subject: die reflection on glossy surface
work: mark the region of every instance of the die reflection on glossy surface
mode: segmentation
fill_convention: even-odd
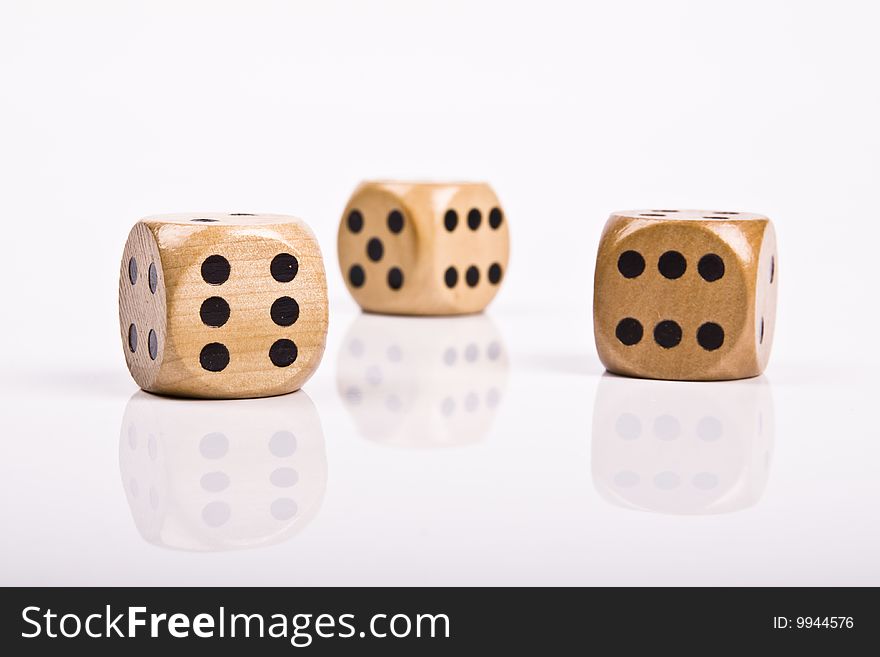
[[[493,322],[485,315],[450,318],[421,318],[381,316],[365,314],[359,316],[352,324],[343,342],[338,361],[337,383],[339,392],[360,433],[369,440],[406,447],[437,447],[474,443],[484,438],[489,431],[503,394],[508,374],[508,357],[500,334]]]
[[[763,377],[737,382],[693,383],[628,379],[605,373],[599,384],[594,407],[592,443],[592,474],[595,486],[607,500],[628,508],[671,514],[709,514],[736,511],[754,505],[762,495],[768,477],[774,430],[773,404],[770,386]]]
[[[147,541],[171,548],[199,551],[215,551],[255,547],[284,541],[307,525],[320,508],[326,486],[327,472],[323,433],[315,406],[305,392],[300,391],[283,397],[233,401],[191,401],[162,398],[138,391],[127,404],[120,435],[119,458],[122,482],[137,528]]]

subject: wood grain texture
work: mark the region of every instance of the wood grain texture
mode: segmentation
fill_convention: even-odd
[[[364,310],[379,313],[413,315],[454,315],[481,312],[495,296],[507,271],[509,252],[508,221],[494,192],[486,183],[419,183],[387,182],[363,182],[353,194],[343,213],[338,234],[338,254],[342,274],[353,297]],[[396,211],[402,219],[402,229],[396,233],[389,225],[389,217]],[[395,290],[389,278],[396,267],[402,277],[402,284]],[[381,257],[375,259],[376,251],[369,253],[371,243],[381,243]],[[362,220],[361,229],[353,230],[352,213]],[[448,213],[455,213],[454,229],[447,229]],[[359,286],[354,271],[358,267],[364,281]],[[451,267],[455,275],[447,274]]]
[[[695,210],[639,210],[613,213],[607,221],[598,249],[594,286],[594,333],[600,359],[609,371],[629,376],[677,380],[721,380],[758,376],[767,365],[773,340],[778,282],[778,262],[775,233],[770,220],[758,214]],[[638,273],[640,256],[644,270]],[[676,343],[676,326],[681,334]],[[639,326],[643,333],[637,341]]]
[[[240,398],[276,395],[298,390],[319,365],[325,346],[328,321],[326,281],[320,249],[310,229],[299,219],[281,215],[232,215],[219,213],[149,216],[134,226],[126,244],[120,274],[120,326],[127,363],[137,384],[150,392],[189,397],[216,398]],[[152,358],[145,341],[133,353],[128,346],[128,329],[133,322],[141,335],[155,326],[158,340],[156,358]],[[273,260],[281,254],[288,263],[295,257],[296,270],[289,280],[276,280],[272,270]],[[128,272],[128,260],[135,256],[142,275],[132,286]],[[156,293],[150,291],[146,273],[150,263],[155,263],[158,275]],[[284,323],[280,325],[272,316],[274,303],[288,312],[274,315]],[[298,309],[295,317],[289,312]]]
[[[151,390],[155,385],[164,361],[164,346],[167,341],[167,298],[158,245],[151,230],[139,221],[131,230],[124,249],[120,267],[119,290],[119,307],[120,331],[126,363],[133,378],[142,389]],[[155,332],[156,340],[155,358],[151,358],[149,344],[151,331]],[[151,291],[149,278],[151,265],[156,273],[155,292]],[[137,341],[133,351],[129,343],[129,333],[133,325]],[[135,263],[134,268],[137,273],[133,284],[130,275],[131,262]]]

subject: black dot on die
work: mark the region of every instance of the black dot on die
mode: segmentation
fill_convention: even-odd
[[[356,288],[360,288],[365,283],[365,271],[361,266],[356,264],[350,268],[348,277],[351,285]]]
[[[762,316],[760,326],[759,343],[760,345],[761,343],[762,345],[764,336],[765,326],[764,318]]]
[[[299,316],[300,311],[299,306],[296,300],[286,295],[275,300],[271,306],[270,313],[272,319],[278,326],[289,326],[295,323]]]
[[[466,282],[469,287],[475,287],[479,282],[480,275],[477,266],[470,266],[466,271],[465,278]]]
[[[193,222],[198,222],[205,223],[218,222],[218,219],[212,218],[194,218],[190,220]]]
[[[397,234],[402,231],[404,223],[404,218],[401,212],[397,210],[393,210],[387,217],[387,225],[389,230],[393,233]]]
[[[228,280],[231,270],[230,263],[223,256],[217,255],[211,255],[203,261],[201,268],[201,274],[204,281],[212,285],[220,285],[224,283]]]
[[[389,270],[387,277],[387,283],[392,290],[399,290],[403,285],[404,279],[403,272],[398,267],[394,267]]]
[[[270,264],[270,271],[272,276],[276,281],[284,283],[292,281],[298,273],[298,260],[293,255],[286,253],[280,253],[274,257]]]
[[[349,230],[353,233],[358,233],[362,230],[364,223],[363,215],[359,210],[355,209],[349,213],[347,220],[347,225]]]
[[[155,294],[158,286],[158,273],[156,268],[155,263],[151,263],[148,269],[148,278],[149,288],[151,293]]]
[[[468,227],[472,230],[477,230],[481,224],[482,218],[481,212],[477,208],[473,208],[468,212],[467,219]]]
[[[490,227],[494,230],[499,228],[503,221],[503,214],[500,208],[495,207],[490,210],[489,217],[489,223]]]
[[[136,283],[138,276],[138,271],[137,262],[135,258],[131,257],[128,263],[128,276],[131,284],[133,285]]]
[[[149,355],[152,360],[156,360],[158,353],[158,339],[156,334],[154,330],[150,329],[148,336],[148,347]]]
[[[204,300],[200,308],[200,318],[205,325],[212,327],[221,327],[227,322],[230,316],[230,306],[222,297],[214,296]]]
[[[457,227],[458,223],[458,216],[457,212],[453,209],[448,209],[444,216],[444,225],[447,231],[452,232]]]
[[[699,345],[707,351],[712,351],[722,347],[724,340],[724,333],[723,329],[718,323],[708,322],[701,325],[697,332],[697,340]]]
[[[631,346],[640,342],[643,336],[643,328],[641,323],[633,318],[629,317],[621,320],[617,325],[615,332],[617,339],[623,344],[627,346]]]
[[[459,276],[456,267],[450,266],[445,272],[444,279],[446,286],[450,288],[454,288],[457,284]]]
[[[269,352],[269,357],[272,363],[278,367],[287,367],[296,361],[298,353],[297,347],[293,341],[288,339],[279,339],[271,345]]]
[[[668,279],[676,279],[681,277],[685,272],[687,267],[687,263],[683,255],[676,251],[667,251],[661,255],[658,261],[658,269],[663,276]]]
[[[377,238],[371,238],[367,245],[367,254],[370,260],[377,262],[383,257],[384,249],[382,242]]]
[[[771,256],[770,267],[770,284],[772,284],[774,280],[775,274],[775,257]]]
[[[681,328],[675,321],[669,320],[665,320],[658,323],[654,329],[654,338],[658,345],[664,348],[669,349],[675,347],[680,343],[682,336],[682,332]]]
[[[502,269],[499,263],[493,263],[488,270],[488,279],[491,284],[496,285],[499,283],[502,277]]]
[[[637,277],[642,274],[645,268],[645,261],[643,257],[639,252],[632,250],[626,250],[619,256],[617,266],[619,271],[624,277],[629,279]]]
[[[129,348],[132,353],[136,352],[138,340],[137,329],[135,324],[130,324],[128,331],[128,344]]]
[[[208,371],[215,372],[219,372],[226,368],[230,360],[230,355],[226,346],[220,343],[215,342],[207,344],[202,348],[199,358],[201,367]]]
[[[723,259],[718,255],[709,253],[703,256],[698,263],[698,271],[702,278],[709,282],[713,282],[723,277],[725,272],[725,267]]]

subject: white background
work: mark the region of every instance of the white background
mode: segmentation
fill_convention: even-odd
[[[0,583],[333,583],[880,584],[877,464],[880,460],[873,372],[878,367],[876,286],[880,157],[879,13],[871,2],[161,2],[6,2],[0,8],[0,197],[2,201],[0,512],[3,528]],[[116,318],[118,259],[131,224],[145,214],[200,210],[295,213],[313,226],[326,256],[332,323],[325,362],[306,389],[320,416],[327,462],[326,497],[298,536],[240,551],[193,554],[147,543],[136,528],[120,474],[120,424],[135,386],[125,371]],[[768,473],[733,472],[760,491],[751,502],[715,515],[670,513],[655,490],[642,512],[623,508],[603,497],[595,425],[605,415],[602,371],[593,347],[590,313],[593,264],[600,231],[610,210],[640,207],[693,207],[761,212],[774,219],[780,244],[780,302],[774,354],[762,384],[774,405],[775,425]],[[360,325],[336,265],[335,234],[340,213],[357,181],[371,178],[486,179],[501,197],[512,231],[511,268],[485,322],[462,323],[459,330],[503,342],[510,367],[501,377],[505,396],[475,440],[459,446],[411,448],[437,419],[417,412],[396,446],[365,439],[344,400],[346,333],[368,340],[377,333]],[[646,409],[658,398],[707,404],[705,389],[657,383],[657,392],[623,388]],[[457,386],[413,365],[406,376],[421,377],[427,399],[441,398]],[[731,383],[709,388],[732,416],[752,412]],[[407,325],[393,322],[377,331],[407,338]],[[701,456],[682,448],[674,458],[698,466]],[[237,410],[219,413],[234,425]]]

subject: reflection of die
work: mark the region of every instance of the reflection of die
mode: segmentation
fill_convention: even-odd
[[[613,213],[605,226],[599,248],[595,276],[594,303],[594,331],[600,359],[610,372],[632,376],[666,379],[699,380],[735,379],[756,376],[763,371],[769,358],[775,323],[777,268],[776,241],[773,226],[766,217],[749,213],[684,210],[644,210]]]
[[[491,320],[484,315],[460,318],[407,318],[361,315],[355,320],[344,339],[338,360],[338,389],[360,432],[369,440],[402,446],[425,447],[465,444],[481,440],[489,430],[506,384],[508,361],[501,337]]]
[[[606,375],[601,378],[595,399],[592,442],[592,470],[595,487],[610,501],[630,508],[673,514],[707,514],[733,511],[754,505],[762,494],[768,477],[774,430],[773,405],[770,387],[763,378],[740,382],[709,384],[636,380]]]
[[[315,407],[304,392],[277,398],[234,402],[224,401],[198,402],[157,398],[138,391],[128,403],[122,425],[119,450],[121,477],[137,528],[146,540],[169,547],[193,550],[225,550],[270,544],[289,538],[307,524],[320,508],[327,477],[323,435]]]
[[[314,371],[323,355],[327,328],[327,300],[325,276],[319,247],[308,227],[298,219],[279,215],[207,214],[151,216],[135,224],[125,245],[120,276],[119,297],[120,324],[126,360],[135,382],[145,390],[173,395],[215,398],[260,397],[297,390]]]
[[[338,252],[341,269],[349,289],[363,309],[379,313],[425,315],[452,315],[482,311],[495,295],[507,268],[509,241],[507,222],[496,196],[486,183],[440,183],[368,182],[360,185],[353,194],[344,212],[338,233]]]

